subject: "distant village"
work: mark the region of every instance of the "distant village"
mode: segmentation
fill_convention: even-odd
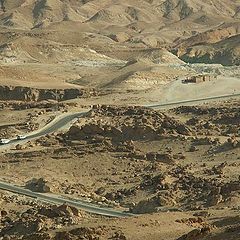
[[[182,83],[198,83],[212,81],[217,79],[217,75],[197,75],[195,76],[187,77],[186,79],[182,80]]]

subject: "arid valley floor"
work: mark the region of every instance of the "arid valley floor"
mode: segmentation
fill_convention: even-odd
[[[0,5],[0,138],[8,141],[0,145],[0,240],[105,240],[109,239],[118,240],[240,240],[240,0],[234,0],[121,0],[1,0]],[[22,194],[20,190],[13,190],[16,186],[30,194]],[[205,79],[200,81],[186,83],[190,79]]]

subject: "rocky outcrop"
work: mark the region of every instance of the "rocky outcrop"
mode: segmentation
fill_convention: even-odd
[[[1,215],[1,222],[4,226],[1,226],[0,237],[2,239],[18,239],[31,240],[35,239],[42,240],[69,239],[74,239],[69,236],[74,236],[85,237],[89,237],[86,239],[97,239],[92,236],[97,235],[97,229],[93,228],[86,228],[82,227],[76,228],[72,228],[65,233],[66,238],[61,235],[62,231],[53,232],[50,234],[49,232],[55,229],[78,224],[82,218],[84,214],[77,209],[73,207],[67,205],[53,206],[47,206],[43,205],[41,206],[35,205],[34,208],[30,208],[22,212],[16,217],[13,216],[7,212]]]
[[[147,108],[139,107],[119,107],[104,105],[100,106],[93,106],[93,110],[89,114],[84,125],[76,123],[69,130],[67,134],[68,139],[72,140],[87,139],[92,138],[97,136],[101,136],[113,139],[118,141],[123,140],[153,139],[156,139],[162,136],[167,134],[171,134],[192,135],[192,131],[191,128],[177,120],[161,112],[152,110]],[[107,121],[103,119],[109,119]]]
[[[238,130],[240,126],[240,114],[239,110],[238,103],[233,105],[229,104],[225,106],[214,106],[210,107],[204,106],[182,106],[175,109],[174,110],[176,114],[187,114],[191,117],[186,121],[186,125],[198,132],[198,135],[212,135],[219,136],[217,135],[232,136],[239,136],[239,132]],[[238,143],[233,139],[229,141],[233,143],[234,146]],[[213,143],[216,139],[213,142],[212,139],[209,143],[205,142],[208,144]],[[184,132],[184,127],[177,130],[181,130]],[[206,118],[201,118],[202,114]]]
[[[162,207],[173,207],[176,203],[172,196],[169,196],[171,195],[167,193],[165,194],[160,194],[151,198],[152,199],[143,200],[139,202],[133,207],[130,210],[132,213],[139,214],[149,213],[158,212],[161,206]]]
[[[139,214],[150,213],[157,212],[157,207],[158,209],[159,205],[155,199],[146,199],[148,200],[143,200],[139,202],[136,206],[134,206],[131,210],[132,213]]]
[[[75,216],[77,217],[81,216],[81,215],[78,209],[74,207],[70,206],[64,204],[64,205],[59,206],[47,207],[43,207],[38,210],[38,214],[45,216],[49,218],[64,217],[71,217]]]
[[[95,92],[91,90],[77,89],[39,89],[27,87],[15,86],[16,87],[10,86],[0,86],[0,100],[6,100],[27,101],[33,101],[52,100],[61,101],[66,100],[89,96],[97,94]]]
[[[206,226],[204,227],[199,229],[195,229],[184,235],[177,239],[178,240],[199,240],[204,238],[202,237],[204,237],[211,232],[212,228],[211,226]]]

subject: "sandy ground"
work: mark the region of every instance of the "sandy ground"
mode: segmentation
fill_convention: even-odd
[[[159,102],[162,103],[174,102],[195,99],[202,98],[206,98],[225,95],[229,95],[237,93],[240,93],[240,78],[226,77],[219,77],[218,79],[210,82],[206,82],[197,84],[192,83],[188,84],[183,84],[181,80],[174,81],[170,83],[165,85],[161,90],[154,90],[151,94],[155,96],[158,94],[160,95]]]

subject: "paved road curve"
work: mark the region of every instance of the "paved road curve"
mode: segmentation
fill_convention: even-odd
[[[103,208],[80,200],[78,199],[72,199],[64,198],[64,197],[53,194],[46,194],[33,192],[23,187],[16,186],[12,184],[10,184],[0,181],[0,189],[6,190],[15,193],[33,198],[35,198],[40,201],[58,205],[65,204],[67,204],[86,211],[92,213],[106,216],[115,217],[127,217],[132,216],[134,215],[123,211],[118,211],[114,209],[108,208],[107,207]]]
[[[88,112],[80,112],[78,113],[63,114],[58,117],[45,126],[41,129],[25,135],[27,137],[23,140],[11,139],[9,143],[2,145],[0,145],[0,150],[3,150],[8,149],[13,145],[20,144],[18,143],[22,144],[28,141],[38,138],[56,131],[62,128],[67,125],[72,121],[82,116]]]

